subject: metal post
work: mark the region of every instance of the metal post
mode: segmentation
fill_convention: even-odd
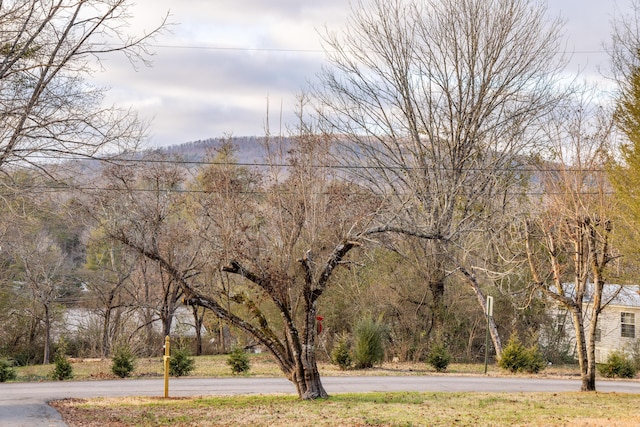
[[[489,315],[487,312],[486,317],[486,326],[485,347],[485,355],[484,372],[485,376],[487,374],[488,364],[488,356],[489,348],[488,350],[489,336]]]
[[[165,338],[165,343],[164,347],[165,351],[163,359],[164,361],[164,398],[169,398],[169,372],[170,350],[170,337],[167,335]]]
[[[484,374],[487,374],[488,361],[489,345],[489,336],[490,318],[493,312],[493,296],[487,296],[486,301],[486,325],[485,348],[485,359]]]

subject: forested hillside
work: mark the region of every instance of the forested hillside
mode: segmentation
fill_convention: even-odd
[[[215,153],[215,149],[219,148],[225,141],[231,142],[235,148],[235,154],[239,163],[258,163],[264,160],[265,149],[264,144],[265,137],[248,137],[213,138],[185,143],[172,146],[159,148],[157,152],[172,156],[176,156],[187,161],[199,161]]]

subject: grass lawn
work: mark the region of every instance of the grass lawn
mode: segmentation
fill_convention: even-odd
[[[432,375],[436,373],[434,369],[425,362],[419,363],[406,362],[398,363],[389,362],[371,369],[342,371],[336,365],[320,362],[318,367],[322,376],[361,375]],[[111,361],[98,359],[72,360],[73,380],[94,380],[118,378],[111,372]],[[229,377],[234,376],[226,362],[229,356],[223,355],[193,357],[196,361],[195,369],[190,376],[195,377]],[[282,377],[282,373],[269,354],[255,354],[250,356],[250,371],[245,375],[251,377]],[[138,358],[131,378],[159,378],[163,376],[163,360],[161,356],[151,358]],[[47,365],[35,365],[16,368],[17,377],[16,382],[48,380],[54,368],[53,364]],[[541,372],[537,377],[579,377],[578,369],[576,365],[550,366]],[[448,365],[447,374],[484,374],[484,364],[454,364]],[[508,375],[494,364],[490,364],[488,368],[488,375]]]
[[[51,403],[62,413],[65,420],[71,427],[146,426],[367,426],[621,426],[640,426],[640,396],[623,394],[607,393],[412,393],[383,393],[337,394],[325,400],[301,401],[290,395],[263,395],[166,399],[156,398],[100,398],[84,400],[65,400]]]

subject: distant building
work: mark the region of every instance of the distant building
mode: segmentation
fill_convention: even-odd
[[[611,352],[618,351],[629,353],[639,343],[638,326],[640,322],[640,286],[626,286],[607,284],[603,290],[603,302],[609,301],[608,305],[604,308],[599,316],[595,340],[595,357],[597,363],[604,363]],[[556,320],[556,328],[559,333],[563,334],[565,342],[569,344],[575,353],[575,334],[572,317],[568,311],[560,306],[555,306],[550,313]],[[585,296],[583,311],[585,315],[585,332],[589,328],[592,293]]]
[[[57,324],[54,331],[56,336],[65,335],[72,337],[78,334],[97,333],[101,330],[103,319],[95,310],[83,308],[72,308],[66,310],[63,314],[61,321]],[[193,315],[190,309],[184,306],[180,306],[176,308],[171,327],[171,336],[191,337],[195,336],[195,331]],[[140,329],[142,322],[140,313],[136,311],[131,311],[124,314],[120,321],[124,323],[123,329],[131,331],[132,330]],[[162,322],[156,315],[152,323],[153,332],[162,333]],[[203,326],[201,332],[204,336],[207,332]]]

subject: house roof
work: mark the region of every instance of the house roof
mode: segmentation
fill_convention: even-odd
[[[603,302],[612,305],[630,307],[636,307],[640,308],[640,286],[636,285],[605,284],[603,290]],[[588,303],[592,302],[593,292],[593,285],[588,283],[587,292],[584,302]],[[574,287],[572,283],[570,287]]]
[[[633,307],[640,308],[640,285],[631,285],[605,284],[603,290],[603,302],[610,305],[628,307]],[[587,304],[592,302],[593,294],[593,284],[589,283],[587,286],[587,291],[583,302]],[[574,283],[563,283],[563,289],[567,295],[574,295]],[[555,289],[550,289],[555,292]]]
[[[612,285],[605,285],[603,292],[603,297],[605,298],[605,302],[612,298],[613,298],[609,304],[614,305],[632,307],[640,307],[640,287],[637,285]],[[619,293],[615,295],[617,291]]]

